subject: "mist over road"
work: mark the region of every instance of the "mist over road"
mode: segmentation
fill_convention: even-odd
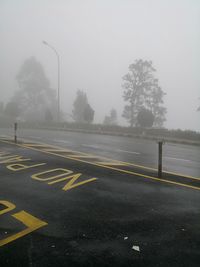
[[[23,138],[35,141],[59,146],[65,148],[70,148],[70,149],[82,152],[105,157],[130,163],[138,164],[146,167],[157,168],[158,154],[158,144],[154,141],[133,138],[103,135],[82,133],[62,131],[48,130],[20,129],[18,131],[18,139]],[[168,171],[175,172],[196,177],[200,177],[200,148],[194,146],[177,144],[165,143],[163,147],[163,170]],[[13,129],[1,129],[1,135],[13,137]]]
[[[136,265],[142,267],[147,266],[151,267],[158,266],[169,267],[189,266],[194,267],[199,266],[199,239],[200,234],[199,225],[200,179],[191,176],[199,173],[198,158],[198,148],[187,146],[179,146],[165,145],[164,161],[170,170],[177,168],[182,172],[191,174],[183,176],[174,173],[164,172],[162,178],[158,177],[155,169],[157,157],[157,143],[129,138],[56,131],[19,130],[19,141],[16,145],[8,135],[12,136],[12,130],[1,129],[0,148],[0,164],[1,168],[0,177],[0,263],[2,267],[22,266],[20,267],[35,266],[39,267],[46,266],[61,267],[68,266],[81,267],[85,266],[108,267],[114,266],[121,267]]]

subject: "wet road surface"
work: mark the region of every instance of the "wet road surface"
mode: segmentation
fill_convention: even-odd
[[[38,142],[42,142],[56,145],[87,153],[93,154],[131,163],[147,166],[153,168],[157,168],[158,156],[158,145],[156,141],[146,140],[116,136],[109,136],[93,134],[82,133],[62,131],[23,129],[18,128],[18,134],[19,138],[24,138]],[[170,143],[165,143],[163,146],[163,166],[164,170],[198,177],[200,176],[200,147],[197,147],[189,145],[174,144]],[[1,129],[1,135],[13,137],[13,128],[8,129]]]
[[[170,173],[164,173],[162,178],[157,178],[157,171],[147,165],[147,169],[134,163],[129,164],[116,156],[109,158],[110,154],[100,153],[91,156],[91,150],[86,147],[76,152],[69,144],[49,143],[25,141],[17,145],[3,138],[0,143],[0,266],[120,266],[199,266],[200,260],[200,181],[196,177],[187,175],[183,176]]]

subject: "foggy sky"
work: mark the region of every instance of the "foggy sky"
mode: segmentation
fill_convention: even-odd
[[[41,62],[51,83],[51,87],[56,89],[57,83],[57,73],[56,56],[48,47],[42,44],[42,40],[46,41],[57,49],[61,60],[61,108],[70,114],[77,89],[82,89],[87,93],[89,102],[95,111],[95,122],[102,122],[105,115],[109,113],[111,108],[115,108],[118,113],[120,123],[125,125],[126,121],[121,116],[125,103],[122,97],[123,91],[121,86],[123,77],[128,71],[128,66],[137,59],[152,60],[154,66],[157,70],[156,75],[163,90],[167,94],[164,99],[165,105],[168,109],[166,127],[196,130],[200,131],[200,112],[196,112],[200,102],[200,0],[194,0],[66,0],[0,0],[0,83],[1,101],[7,102],[17,88],[16,75],[25,59],[34,56]]]

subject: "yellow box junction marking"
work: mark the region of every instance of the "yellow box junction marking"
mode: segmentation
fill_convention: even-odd
[[[110,159],[108,159],[108,158],[90,154],[72,150],[66,149],[64,149],[64,150],[56,146],[53,146],[49,145],[49,148],[48,148],[40,149],[44,152],[48,152],[59,156],[66,156],[66,157],[70,156],[71,158],[78,159],[92,159],[92,162],[99,163],[107,165],[120,166],[127,166],[130,164],[128,163],[116,160]],[[24,147],[33,148],[34,150],[34,144],[29,144],[26,143],[22,145],[26,146]],[[37,149],[37,146],[36,147]]]
[[[46,153],[52,155],[81,162],[93,165],[99,167],[101,167],[128,174],[145,178],[156,181],[162,182],[164,183],[177,185],[183,187],[189,188],[197,190],[200,190],[200,187],[178,182],[176,182],[172,180],[163,179],[148,175],[147,175],[129,170],[118,168],[116,167],[119,166],[125,166],[132,167],[130,166],[138,167],[142,169],[145,169],[157,171],[157,170],[153,168],[135,164],[121,161],[111,160],[107,158],[94,156],[94,159],[105,159],[106,164],[99,164],[103,161],[91,161],[76,157],[76,158],[70,155],[62,155],[63,149],[57,146],[54,146],[46,144],[39,144],[29,143],[25,143],[23,144],[17,144],[17,147],[18,146],[31,149],[37,151]],[[185,178],[193,180],[197,180],[200,181],[200,178],[185,175],[171,172],[164,172],[163,170],[163,173],[179,176],[179,178]],[[65,152],[75,153],[79,154],[88,155],[85,153],[79,152],[67,149]],[[0,140],[2,142],[12,144],[14,143],[12,142],[2,140]],[[59,148],[60,150],[61,153],[59,153]],[[45,146],[45,149],[41,149],[44,148]],[[57,151],[55,152],[52,151]],[[119,164],[116,163],[118,162]]]
[[[19,232],[0,240],[0,247],[5,245],[18,239],[40,228],[47,225],[47,223],[37,218],[23,210],[22,211],[12,214],[8,214],[11,216],[22,223],[27,228]],[[0,210],[0,215],[4,214],[9,213],[17,207],[12,203],[4,200],[0,200],[0,204],[4,205],[6,207],[2,210]]]
[[[90,161],[80,158],[76,158],[70,155],[69,156],[63,155],[58,152],[55,153],[50,151],[54,149],[59,149],[59,147],[49,145],[49,147],[48,152],[44,150],[40,149],[34,148],[34,143],[30,148],[37,151],[41,151],[45,153],[58,156],[63,158],[75,160],[81,162],[88,163],[92,165],[109,169],[120,172],[145,178],[152,180],[161,182],[169,184],[177,185],[183,187],[189,188],[197,190],[200,190],[200,187],[196,186],[189,185],[184,183],[176,182],[171,180],[158,178],[153,176],[147,175],[146,175],[129,170],[122,169],[117,167],[118,166],[132,166],[146,169],[151,170],[155,170],[156,172],[156,169],[139,165],[129,163],[121,161],[113,161],[107,158],[103,159],[109,160],[105,162],[104,161],[102,165],[101,162]],[[193,177],[191,176],[187,176],[180,174],[165,172],[166,173],[173,174],[179,176],[183,178],[186,178],[194,180],[200,180],[200,178]],[[84,153],[71,150],[69,151],[72,152],[79,154],[86,154]],[[21,146],[29,148],[26,144],[26,143]],[[94,156],[95,159],[98,156]],[[102,159],[103,157],[98,157]]]
[[[73,159],[74,155],[76,155],[77,160],[78,158],[82,159],[81,155],[86,156],[85,158],[87,158],[87,155],[95,160],[96,161],[89,162],[88,160],[87,163],[96,163],[101,165],[118,166],[125,166],[132,167],[130,166],[136,167],[141,169],[150,170],[157,172],[157,169],[152,167],[146,166],[141,165],[133,163],[123,161],[115,160],[109,158],[96,155],[89,154],[78,151],[76,151],[68,149],[64,149],[58,146],[55,146],[47,144],[39,145],[42,146],[48,146],[48,148],[42,149],[42,152],[49,152],[53,155],[60,156],[64,156],[64,158],[68,158]],[[200,182],[200,178],[195,177],[188,175],[172,172],[163,170],[163,173],[175,175],[180,176],[184,178],[194,179],[195,180],[199,180]],[[34,150],[34,143],[31,143],[31,148],[33,148]],[[26,147],[27,147],[27,143],[22,144]],[[63,153],[66,153],[66,155],[63,155]],[[38,149],[35,149],[36,150],[38,151]],[[29,143],[28,146],[30,145]]]
[[[87,163],[104,167],[115,166],[119,166],[136,167],[140,169],[149,170],[157,172],[157,169],[152,167],[140,165],[139,164],[131,163],[123,161],[115,160],[109,158],[96,155],[89,154],[82,152],[68,149],[64,149],[58,146],[51,145],[47,144],[38,144],[40,145],[33,143],[24,143],[24,144],[20,146],[28,148],[38,151],[47,152],[47,154],[50,154],[65,158],[72,159],[86,163]],[[200,178],[195,177],[187,175],[163,170],[163,173],[170,174],[182,177],[182,178],[186,178],[200,181]],[[92,161],[86,160],[80,160],[82,159],[81,155],[85,156],[86,159],[90,157],[94,160]],[[5,141],[1,141],[4,142],[10,143],[12,142]],[[63,153],[67,153],[64,156]],[[35,147],[36,149],[33,148]]]

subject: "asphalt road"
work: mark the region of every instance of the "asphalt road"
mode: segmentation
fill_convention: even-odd
[[[165,172],[162,178],[158,178],[156,172],[153,168],[157,161],[157,145],[153,142],[126,138],[50,131],[32,131],[27,130],[19,133],[21,137],[28,139],[16,145],[5,139],[1,139],[0,146],[0,266],[32,266],[36,267],[45,266],[54,266],[58,267],[67,266],[138,266],[200,266],[200,186],[199,173],[199,149],[194,147],[175,145],[165,145],[165,156],[181,158],[164,165],[172,171],[181,171],[185,176]],[[13,133],[2,130],[1,135],[8,135]],[[181,163],[176,167],[177,161]]]
[[[154,141],[123,137],[91,134],[62,131],[38,130],[19,129],[18,134],[19,138],[25,138],[31,140],[52,144],[91,154],[107,157],[118,160],[154,168],[157,168],[158,156],[158,144]],[[163,170],[175,172],[196,177],[200,177],[200,147],[197,147],[189,145],[174,144],[170,143],[166,143],[163,147]],[[13,136],[13,128],[8,129],[1,129],[0,136]]]

